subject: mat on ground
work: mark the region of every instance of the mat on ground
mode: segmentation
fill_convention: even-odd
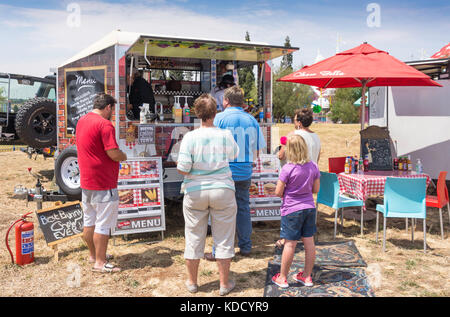
[[[363,259],[353,241],[343,241],[339,242],[322,242],[316,244],[316,260],[312,275],[314,287],[306,287],[293,279],[295,275],[304,268],[304,251],[303,244],[299,243],[296,248],[294,259],[288,277],[289,288],[283,289],[272,283],[271,278],[280,271],[282,249],[276,248],[273,260],[269,261],[268,266],[264,292],[264,297],[373,297],[375,296],[373,291],[369,284],[367,276],[364,269],[367,265]]]

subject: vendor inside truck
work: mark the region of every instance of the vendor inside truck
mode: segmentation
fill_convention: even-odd
[[[129,99],[130,103],[128,109],[132,111],[128,113],[130,118],[131,114],[133,120],[139,120],[140,116],[141,107],[143,103],[148,103],[150,106],[150,111],[155,114],[155,99],[152,87],[153,86],[146,81],[143,77],[142,71],[138,70],[134,72],[129,95]]]

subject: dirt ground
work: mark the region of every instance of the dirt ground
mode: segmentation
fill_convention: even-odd
[[[166,206],[166,229],[162,242],[160,233],[131,236],[126,240],[121,236],[110,241],[108,252],[115,256],[114,261],[125,271],[117,274],[100,274],[91,272],[91,265],[87,262],[88,250],[80,237],[59,244],[59,262],[54,262],[52,249],[46,245],[43,235],[35,228],[35,263],[22,267],[11,264],[10,256],[5,246],[0,249],[0,296],[130,296],[170,297],[205,296],[219,297],[219,284],[216,263],[201,260],[199,272],[199,293],[192,295],[185,290],[184,239],[184,223],[180,205],[170,204]],[[388,220],[387,239],[387,253],[382,252],[381,239],[375,243],[375,219],[365,221],[365,237],[360,236],[359,220],[345,218],[343,233],[338,234],[337,240],[354,240],[362,256],[368,265],[367,273],[376,296],[391,297],[414,296],[449,296],[450,257],[449,218],[446,209],[444,213],[445,239],[441,241],[439,225],[439,214],[437,209],[429,208],[427,212],[427,253],[423,254],[423,227],[421,221],[416,224],[415,243],[411,242],[411,231],[405,233],[405,220]],[[20,184],[32,189],[36,182],[28,172],[27,166],[44,178],[44,188],[54,189],[53,177],[54,159],[30,159],[21,151],[10,152],[0,152],[0,234],[3,240],[9,225],[23,214],[36,209],[36,204],[12,198],[15,185]],[[236,280],[237,288],[228,296],[251,297],[263,296],[268,261],[272,259],[275,242],[279,235],[279,221],[263,223],[255,223],[252,238],[254,247],[251,257],[236,256],[231,265],[231,277]],[[322,141],[321,170],[328,170],[327,158],[331,156],[352,155],[359,153],[359,125],[335,125],[319,124],[312,127],[319,135]],[[334,213],[330,208],[320,205],[318,220],[318,241],[332,241]],[[13,230],[9,239],[10,246],[15,247]],[[211,236],[207,237],[207,251],[211,250]],[[44,207],[51,207],[53,203],[44,203]],[[33,222],[37,227],[37,219],[33,217]]]

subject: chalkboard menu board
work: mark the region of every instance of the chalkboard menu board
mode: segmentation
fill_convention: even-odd
[[[83,212],[79,201],[68,203],[56,206],[51,208],[39,210],[37,212],[37,216],[40,227],[44,235],[46,242],[50,246],[71,238],[81,236],[83,231]]]
[[[93,102],[96,95],[103,92],[106,93],[106,66],[99,66],[95,67],[89,67],[71,68],[65,69],[64,81],[65,89],[66,115],[66,120],[67,134],[71,135],[75,133],[76,124],[81,117],[89,112],[93,109]]]
[[[369,158],[369,170],[393,170],[393,164],[389,139],[385,138],[376,139],[362,138],[361,141],[361,147],[363,156],[364,158],[367,154]]]
[[[155,126],[150,124],[140,124],[138,127],[138,144],[155,144]]]

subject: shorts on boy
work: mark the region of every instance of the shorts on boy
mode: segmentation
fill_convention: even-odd
[[[316,231],[316,225],[315,221],[316,213],[316,208],[310,208],[290,213],[284,216],[281,216],[281,225],[280,238],[288,240],[296,241],[302,238],[306,238],[313,237]]]
[[[103,235],[109,235],[111,230],[116,224],[118,215],[119,197],[117,188],[113,189],[107,190],[90,190],[82,189],[82,205],[84,216],[84,227],[91,227],[95,226],[94,232]]]

